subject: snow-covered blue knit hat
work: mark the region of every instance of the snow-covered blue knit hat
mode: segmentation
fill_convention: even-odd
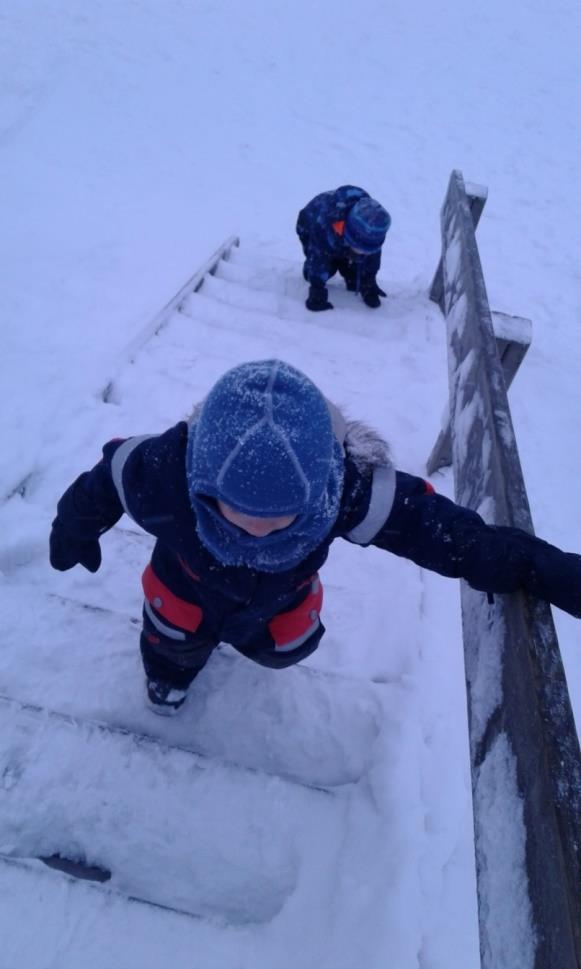
[[[374,198],[364,197],[355,203],[348,213],[345,222],[344,239],[348,246],[366,253],[372,253],[380,250],[385,240],[385,236],[391,225],[391,218],[388,212]]]
[[[343,451],[333,431],[331,415],[326,399],[308,377],[290,365],[277,359],[240,364],[221,377],[205,399],[198,417],[191,424],[188,442],[187,471],[190,499],[196,515],[198,532],[205,546],[224,564],[242,564],[272,572],[291,567],[303,558],[328,533],[338,513],[343,474]],[[289,527],[260,538],[249,535],[224,519],[216,505],[217,499],[238,511],[254,517],[297,516]]]

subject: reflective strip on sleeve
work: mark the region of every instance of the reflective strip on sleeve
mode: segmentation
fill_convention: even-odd
[[[345,418],[339,408],[331,401],[327,398],[325,398],[330,415],[334,434],[341,447],[343,448],[345,439],[347,426]]]
[[[394,467],[380,467],[375,470],[373,475],[371,496],[368,509],[364,518],[356,527],[346,534],[346,538],[353,543],[365,545],[370,543],[380,530],[387,520],[391,512],[395,495],[396,475]]]
[[[323,595],[323,589],[319,577],[315,575],[312,581],[310,590],[306,598],[297,606],[287,612],[278,614],[267,625],[275,644],[276,653],[292,651],[302,645],[320,626],[319,614],[322,607]]]
[[[127,439],[116,451],[111,461],[111,471],[112,479],[125,512],[132,518],[127,502],[123,482],[123,472],[125,464],[133,450],[146,440],[152,439],[159,435],[144,435]]]

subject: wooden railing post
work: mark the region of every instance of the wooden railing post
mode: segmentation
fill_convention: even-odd
[[[495,596],[493,603],[462,581],[461,600],[469,723],[481,957],[482,969],[579,969],[581,960],[581,757],[562,662],[549,605],[521,594]],[[533,528],[475,236],[473,219],[461,172],[454,171],[442,210],[442,300],[447,326],[452,450],[457,502],[480,512],[490,524],[515,526],[533,532]]]

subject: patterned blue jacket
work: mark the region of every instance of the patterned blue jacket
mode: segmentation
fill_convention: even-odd
[[[486,525],[479,515],[435,493],[423,479],[395,470],[380,453],[380,461],[360,455],[357,442],[357,423],[348,426],[345,442],[345,478],[340,509],[333,530],[307,558],[292,570],[266,574],[246,567],[224,566],[200,542],[186,482],[186,451],[189,424],[182,421],[162,434],[112,441],[104,446],[102,460],[90,471],[79,476],[58,503],[58,519],[71,538],[91,542],[114,525],[125,512],[157,539],[151,564],[157,576],[179,597],[195,602],[214,615],[244,613],[245,621],[267,620],[296,601],[297,591],[315,574],[327,558],[330,543],[339,537],[357,545],[372,545],[411,560],[421,567],[452,577],[463,577],[476,589],[491,593],[507,593],[521,588],[581,618],[581,556],[564,552],[518,529]]]
[[[356,202],[370,195],[362,189],[347,184],[335,190],[323,192],[311,200],[299,213],[296,228],[306,257],[303,270],[304,277],[312,285],[324,286],[329,278],[337,271],[337,261],[350,259],[351,251],[343,239],[344,224],[347,214]],[[365,292],[374,281],[381,264],[381,251],[364,257],[353,263],[355,287],[357,292]]]

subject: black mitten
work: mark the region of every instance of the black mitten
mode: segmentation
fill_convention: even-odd
[[[363,288],[361,293],[363,300],[368,307],[373,308],[378,308],[381,304],[379,296],[386,297],[387,294],[380,288],[374,279],[372,282]]]
[[[81,564],[89,571],[95,573],[101,565],[101,550],[98,540],[80,540],[68,534],[66,530],[57,517],[53,523],[49,541],[50,549],[50,562],[52,567],[59,571],[66,571],[72,568],[77,564]]]
[[[368,291],[361,294],[364,302],[368,307],[373,308],[379,308],[381,304],[379,296],[376,291]]]
[[[308,309],[315,312],[333,309],[332,305],[328,299],[328,293],[326,287],[316,286],[310,285],[309,294],[305,304]]]

